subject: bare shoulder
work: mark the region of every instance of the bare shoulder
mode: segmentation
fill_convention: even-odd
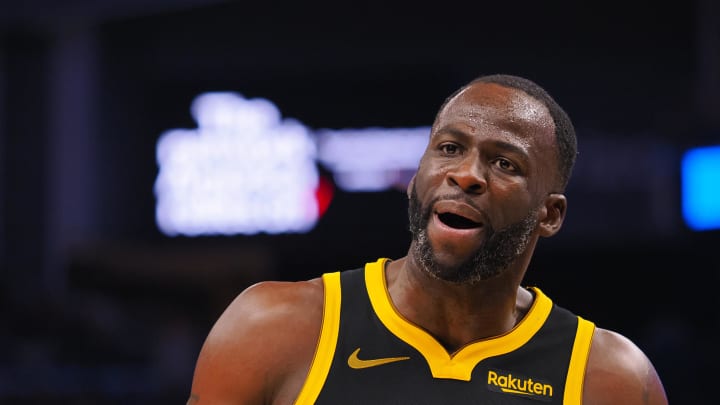
[[[668,403],[665,392],[660,379],[654,367],[649,359],[637,345],[622,335],[612,331],[600,328],[596,328],[594,333],[587,366],[584,389],[583,403],[587,405],[622,404],[664,405]]]
[[[234,404],[261,404],[278,402],[277,397],[296,395],[302,385],[313,356],[321,327],[324,295],[322,279],[299,282],[261,282],[246,289],[231,303],[215,323],[208,335],[198,357],[192,387],[191,403]]]

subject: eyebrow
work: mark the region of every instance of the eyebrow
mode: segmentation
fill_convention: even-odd
[[[527,161],[529,157],[527,149],[506,141],[500,140],[491,140],[487,142],[489,142],[494,146],[505,151],[519,155],[525,160]],[[438,134],[442,134],[446,133],[466,140],[471,138],[471,135],[469,135],[465,132],[456,128],[450,127],[444,127],[435,132],[434,137]]]
[[[507,142],[498,140],[496,141],[491,141],[495,146],[507,151],[520,155],[524,159],[526,160],[530,157],[526,149],[518,146],[514,144]]]

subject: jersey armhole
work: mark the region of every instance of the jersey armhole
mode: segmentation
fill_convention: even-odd
[[[572,351],[567,377],[563,403],[573,405],[582,405],[583,387],[590,348],[595,327],[595,324],[578,316],[578,323],[576,335]]]
[[[323,318],[317,346],[306,380],[295,402],[296,405],[312,405],[316,400],[326,380],[335,352],[339,330],[341,301],[340,272],[323,274],[322,278],[324,289]]]

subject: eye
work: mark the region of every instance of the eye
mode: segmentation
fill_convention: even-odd
[[[499,158],[495,159],[494,164],[503,170],[508,171],[515,172],[517,171],[517,167],[509,160],[505,158]]]
[[[454,155],[459,153],[460,152],[460,148],[457,144],[451,143],[444,143],[440,145],[439,144],[439,149],[443,154],[448,155]]]

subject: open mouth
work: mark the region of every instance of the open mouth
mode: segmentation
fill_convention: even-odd
[[[471,220],[465,217],[456,214],[450,213],[439,213],[438,218],[441,222],[449,227],[457,229],[469,229],[478,228],[482,226],[482,224]]]

